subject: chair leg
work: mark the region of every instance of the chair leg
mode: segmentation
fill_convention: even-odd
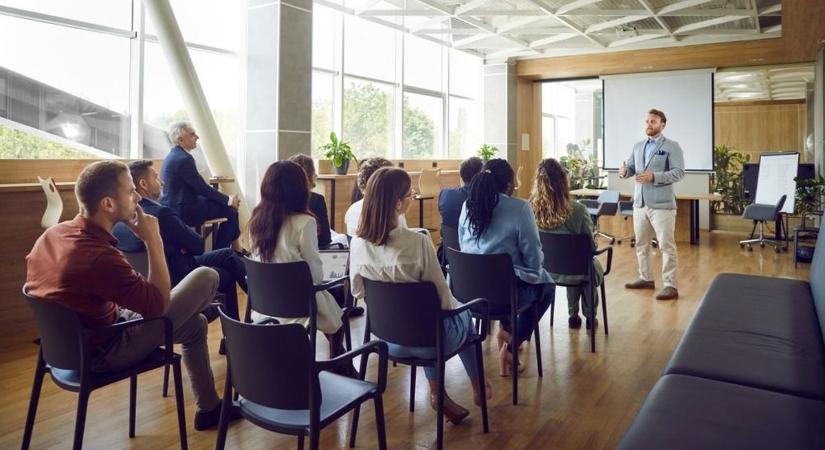
[[[173,371],[176,405],[178,420],[179,432],[181,448],[183,450],[187,450],[188,448],[185,411],[185,405],[183,395],[181,368],[180,360],[176,359],[173,363]]]
[[[416,379],[417,372],[417,368],[415,365],[411,365],[410,382],[410,394],[409,411],[413,413],[415,406]]]
[[[438,375],[437,410],[437,414],[436,423],[437,427],[436,444],[436,450],[443,450],[444,414],[445,376],[445,365],[443,361],[439,361],[437,371]]]
[[[137,383],[137,375],[132,375],[130,378],[130,384],[129,425],[129,437],[134,439],[135,435],[135,425],[136,405]]]
[[[310,427],[309,446],[310,450],[320,450],[320,430],[318,425],[313,426]]]
[[[538,376],[543,378],[543,372],[541,352],[540,334],[539,325],[539,321],[538,310],[537,306],[533,306],[532,310],[534,321],[534,327],[535,349],[536,355]]]
[[[486,390],[486,385],[483,358],[483,353],[480,341],[476,345],[477,370],[479,378],[480,397],[482,414],[483,428],[484,434],[489,432]]]
[[[511,329],[512,327],[510,344],[512,352],[511,370],[512,384],[512,397],[513,405],[517,405],[518,403],[518,346],[517,342],[518,330],[516,314],[513,312],[511,319]]]
[[[170,371],[169,364],[164,365],[164,374],[162,391],[162,395],[164,398],[168,397],[168,391],[169,379]]]
[[[343,324],[344,330],[345,343],[346,351],[351,351],[352,349],[351,331],[349,322],[349,318],[347,317]]]
[[[382,396],[379,394],[374,397],[374,403],[376,423],[377,432],[378,438],[379,450],[386,450],[387,448],[384,413],[383,406]]]
[[[353,415],[351,425],[349,445],[350,448],[354,448],[356,439],[358,426],[360,416],[360,412],[361,404],[355,406],[353,410]]]
[[[609,334],[608,327],[607,309],[606,302],[606,293],[604,280],[600,287],[603,315],[605,335]]]
[[[224,391],[221,406],[221,410],[216,441],[216,450],[223,450],[225,447],[225,443],[228,431],[230,409],[232,404],[230,400],[232,391],[231,380],[228,375],[225,380]]]
[[[90,393],[85,387],[82,387],[79,392],[78,401],[78,405],[76,415],[76,422],[73,447],[74,450],[81,450],[85,427],[86,415]]]
[[[552,299],[551,306],[551,328],[553,328],[554,324],[555,304],[555,290],[554,293],[554,298]]]
[[[29,448],[33,431],[33,428],[39,401],[40,391],[41,393],[42,382],[46,372],[46,367],[41,355],[39,353],[37,366],[35,371],[31,395],[25,426],[25,429],[21,449],[26,450]]]
[[[589,331],[591,343],[591,353],[595,353],[596,349],[596,342],[595,344],[596,336],[595,331],[597,327],[593,325]],[[595,309],[594,307],[590,315],[591,324],[592,323],[596,320],[597,314]]]
[[[299,435],[298,438],[297,446],[298,450],[303,450],[304,448],[304,437],[303,435]]]

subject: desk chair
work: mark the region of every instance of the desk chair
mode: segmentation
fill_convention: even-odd
[[[634,200],[632,199],[627,201],[619,201],[619,215],[621,215],[625,221],[629,220],[633,221],[633,206]],[[631,248],[635,247],[636,241],[635,234],[630,234],[630,235],[623,237],[617,239],[616,244],[621,245],[622,241],[629,239]],[[658,247],[658,242],[655,238],[651,240],[651,244],[654,248]]]
[[[410,387],[410,411],[414,411],[416,370],[420,366],[436,368],[438,375],[436,449],[441,450],[443,446],[445,365],[446,361],[468,348],[474,347],[479,380],[482,418],[484,434],[489,432],[487,409],[486,389],[484,377],[483,354],[481,346],[485,336],[473,334],[457,349],[449,353],[445,353],[443,340],[444,332],[443,323],[445,318],[451,317],[471,308],[481,310],[484,316],[489,306],[487,300],[479,298],[465,303],[460,307],[452,310],[442,310],[440,300],[434,285],[430,282],[404,283],[394,283],[375,281],[364,279],[366,300],[369,304],[364,339],[366,343],[372,334],[384,341],[400,345],[414,347],[436,347],[436,358],[397,357],[389,355],[388,360],[411,366]],[[366,360],[362,358],[360,370],[362,377],[366,370]],[[356,407],[354,419],[356,422],[359,411]]]
[[[320,449],[320,430],[352,410],[356,410],[351,423],[350,447],[354,447],[358,423],[358,412],[362,403],[371,399],[374,403],[379,450],[387,450],[382,397],[386,386],[387,364],[387,345],[382,342],[370,342],[359,348],[341,355],[331,360],[315,361],[315,354],[304,327],[298,324],[266,325],[244,323],[232,319],[221,312],[221,322],[227,349],[227,366],[224,395],[215,449],[224,450],[230,418],[233,388],[239,395],[239,405],[242,415],[250,422],[269,431],[298,436],[298,449],[303,449],[305,436],[309,435],[309,449],[314,450]],[[353,359],[359,355],[365,363],[371,352],[378,354],[378,374],[376,383],[345,377],[331,372],[337,368],[352,364]]]
[[[619,199],[620,195],[618,191],[610,191],[609,190],[601,193],[596,200],[588,199],[580,199],[579,202],[585,206],[593,221],[594,227],[594,237],[601,236],[609,240],[609,244],[613,244],[616,240],[614,236],[603,232],[599,230],[599,218],[602,216],[609,216],[616,215],[619,207]]]
[[[759,224],[759,234],[757,238],[744,240],[739,242],[740,249],[747,246],[748,251],[752,251],[752,244],[758,243],[762,249],[767,244],[773,246],[776,253],[783,251],[787,251],[787,245],[778,241],[765,238],[764,229],[766,221],[774,221],[781,212],[788,195],[782,195],[775,205],[754,203],[747,206],[743,213],[743,218],[750,219]]]
[[[137,375],[163,367],[173,366],[178,425],[181,449],[187,449],[187,440],[181,370],[181,357],[173,352],[173,339],[172,322],[164,317],[126,321],[101,328],[87,328],[83,326],[77,313],[59,304],[42,300],[29,295],[24,290],[23,294],[34,315],[40,337],[39,342],[40,346],[21,449],[28,449],[30,445],[43,379],[48,372],[57,386],[64,390],[78,393],[78,400],[73,449],[78,450],[82,448],[89,397],[93,391],[126,379],[130,379],[129,398],[129,438],[135,437],[136,400],[137,394]],[[135,326],[154,321],[162,321],[164,328],[164,348],[156,348],[141,362],[131,367],[111,372],[93,372],[91,368],[94,352],[91,342],[93,338],[109,338]]]
[[[47,206],[41,221],[41,226],[45,229],[55,225],[59,222],[63,209],[63,204],[62,199],[54,181],[50,176],[44,179],[38,176],[38,180],[45,194],[47,202]]]
[[[424,201],[438,198],[441,188],[439,179],[440,169],[423,169],[419,177],[418,193],[415,197],[419,204],[419,228],[426,228],[424,222]],[[435,229],[427,229],[430,231],[438,231]]]

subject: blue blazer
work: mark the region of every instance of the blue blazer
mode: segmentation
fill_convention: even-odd
[[[161,237],[164,244],[164,251],[173,286],[180,282],[191,271],[200,266],[194,257],[204,253],[204,243],[202,238],[183,222],[173,209],[144,197],[139,203],[144,212],[158,218]],[[132,252],[145,251],[145,245],[124,223],[117,223],[113,230],[113,234],[118,240],[117,246],[121,251]]]
[[[439,197],[439,202],[438,206],[442,224],[458,229],[459,218],[463,205],[467,198],[469,189],[466,185],[459,188],[447,189],[441,190]]]
[[[194,220],[191,218],[200,217],[198,206],[200,201],[198,197],[202,197],[222,205],[228,205],[228,196],[211,187],[198,173],[193,156],[179,146],[174,146],[165,159],[162,166],[161,175],[164,185],[161,199],[161,203],[177,211],[186,223],[193,225],[199,225],[202,220]]]

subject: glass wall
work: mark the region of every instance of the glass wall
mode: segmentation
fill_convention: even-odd
[[[601,165],[603,136],[602,123],[602,82],[596,78],[554,82],[546,82],[542,84],[542,153],[545,158],[556,158],[571,171],[571,179],[575,187],[583,187],[587,185],[599,185],[602,180],[598,178]]]
[[[130,0],[85,0],[81,2],[67,2],[63,0],[0,0],[0,6],[17,9],[14,15],[0,13],[0,158],[73,158],[110,156],[162,158],[171,147],[164,131],[173,120],[187,119],[182,100],[156,38],[153,24],[146,19],[144,35],[137,27],[141,20],[132,12],[141,10]],[[244,23],[244,2],[227,2],[219,0],[173,0],[172,6],[230,158],[238,149],[240,134],[239,112],[241,101],[240,64],[238,56],[242,42]],[[142,122],[131,119],[142,109]],[[140,135],[144,148],[133,148]],[[137,39],[144,39],[143,53],[137,43]],[[144,84],[137,82],[141,74]]]
[[[451,50],[437,43],[401,32],[389,26],[368,21],[316,3],[313,7],[313,108],[312,137],[313,157],[321,157],[318,147],[328,141],[330,132],[335,132],[349,143],[358,159],[375,156],[410,159],[463,158],[475,153],[482,140],[482,92],[483,60],[463,52]],[[385,3],[386,9],[395,9],[393,5]]]

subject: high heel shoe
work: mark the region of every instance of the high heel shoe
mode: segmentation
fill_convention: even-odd
[[[449,397],[445,394],[444,396],[443,411],[444,416],[447,420],[455,425],[459,424],[469,415],[469,411],[457,404]],[[437,394],[430,394],[430,400],[431,408],[437,412]]]
[[[512,362],[513,354],[508,350],[506,346],[503,346],[499,352],[500,376],[505,377],[511,376],[512,372]],[[517,365],[517,370],[519,374],[526,370],[526,365],[522,361],[518,360]]]

